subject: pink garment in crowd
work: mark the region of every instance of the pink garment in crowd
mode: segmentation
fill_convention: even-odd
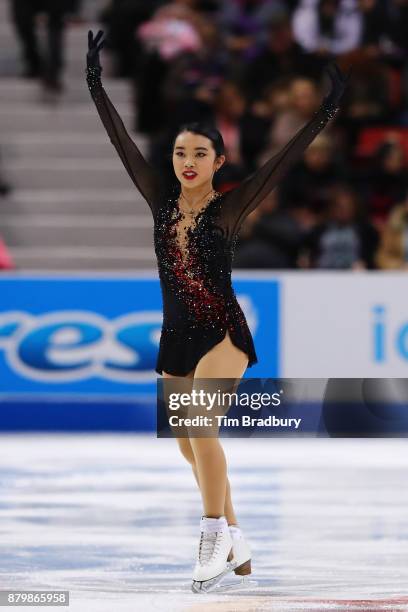
[[[11,269],[15,268],[15,267],[8,250],[4,242],[0,236],[0,270],[3,269]]]

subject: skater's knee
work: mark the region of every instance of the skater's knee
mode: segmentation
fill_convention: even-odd
[[[224,452],[218,438],[192,438],[191,446],[192,446],[195,459],[201,465],[207,465],[211,464],[215,461],[221,461],[225,460]]]
[[[223,452],[219,439],[215,437],[213,438],[207,437],[209,438],[197,438],[193,439],[192,446],[194,449],[194,454],[201,459],[211,456],[218,456],[220,452]]]
[[[177,439],[179,446],[180,450],[185,459],[192,465],[195,465],[195,459],[193,451],[191,445],[190,440],[187,438],[179,438]]]

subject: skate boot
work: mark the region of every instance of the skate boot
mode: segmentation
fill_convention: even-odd
[[[226,518],[222,516],[219,518],[210,518],[203,516],[200,523],[200,540],[198,558],[194,569],[193,576],[192,591],[198,593],[206,593],[215,589],[217,585],[225,575],[233,570],[236,566],[236,562],[231,561],[232,557],[232,539]]]
[[[231,534],[233,545],[233,560],[238,564],[234,570],[235,574],[241,576],[251,574],[251,550],[240,528],[235,525],[231,525],[229,528]]]
[[[216,585],[212,591],[216,593],[227,591],[240,591],[248,589],[252,589],[258,585],[258,582],[250,577],[251,571],[251,550],[242,533],[240,528],[236,525],[231,525],[229,528],[231,534],[233,546],[233,557],[231,561],[237,564],[234,570],[223,577]]]

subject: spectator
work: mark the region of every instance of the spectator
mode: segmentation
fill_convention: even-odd
[[[386,6],[382,1],[376,0],[358,0],[358,6],[361,11],[363,21],[361,45],[365,50],[367,54],[374,58],[379,56],[381,52],[380,45],[382,35],[385,33],[387,26],[387,17]]]
[[[285,210],[279,210],[276,193],[275,189],[265,199],[247,218],[242,226],[234,259],[235,268],[244,268],[290,269],[295,268],[301,244],[308,226],[304,221],[305,217],[300,209]]]
[[[0,270],[7,270],[14,269],[15,267],[14,263],[8,250],[5,243],[0,236]]]
[[[107,25],[107,36],[108,48],[114,52],[116,61],[115,74],[120,77],[135,76],[139,68],[139,61],[141,56],[142,50],[141,42],[135,33],[139,25],[150,19],[153,13],[161,4],[160,0],[150,0],[148,3],[143,0],[111,0],[109,4],[100,12],[100,20]]]
[[[372,162],[367,170],[361,172],[357,180],[359,184],[359,189],[364,196],[367,203],[367,207],[368,213],[373,224],[380,230],[381,230],[386,222],[390,211],[396,203],[404,198],[408,184],[407,170],[404,150],[401,144],[396,140],[389,140],[380,145]]]
[[[2,170],[0,165],[0,196],[7,196],[12,190],[12,189],[11,185],[7,183],[3,176]],[[0,162],[1,160],[1,154],[0,156]]]
[[[293,15],[293,28],[296,41],[309,53],[326,56],[343,54],[357,48],[361,43],[363,27],[362,15],[357,0],[301,0]]]
[[[406,53],[408,45],[407,30],[408,32],[408,2],[405,0],[389,0],[386,2],[387,18],[387,31],[388,39],[395,47],[395,51],[401,59],[401,64],[406,58]]]
[[[246,102],[241,90],[234,82],[226,81],[223,84],[216,98],[214,107],[216,124],[223,137],[228,163],[240,166],[242,165],[241,146],[240,120],[244,114]]]
[[[60,0],[56,2],[52,0],[12,0],[12,18],[21,44],[24,66],[23,77],[30,78],[41,77],[44,85],[47,89],[57,93],[61,92],[63,88],[60,78],[64,62],[63,51],[63,40],[65,25],[65,17],[72,9],[72,0]],[[47,18],[47,46],[46,51],[43,55],[39,49],[36,30],[36,20],[39,13],[44,13]]]
[[[255,57],[266,43],[268,26],[272,19],[277,16],[288,12],[286,4],[283,0],[230,0],[221,4],[218,16],[218,23],[227,48],[229,53],[229,61],[231,72],[229,76],[236,80],[242,78],[246,63]]]
[[[280,205],[285,208],[296,207],[300,205],[305,206],[317,214],[321,214],[327,212],[332,189],[335,182],[344,181],[347,177],[347,168],[335,158],[334,144],[327,134],[321,132],[307,148],[302,159],[290,168],[286,176],[279,185],[279,193]]]
[[[343,114],[347,122],[347,128],[358,130],[362,127],[371,124],[378,124],[389,123],[392,119],[392,111],[390,95],[390,76],[389,69],[385,64],[373,59],[368,58],[360,52],[354,56],[353,65],[353,77],[352,84],[348,91],[343,110]]]
[[[248,100],[253,101],[263,96],[270,85],[285,77],[295,77],[301,74],[307,76],[317,77],[321,71],[321,66],[317,60],[304,52],[301,46],[294,40],[290,17],[283,14],[272,21],[268,29],[266,43],[258,55],[247,64],[243,81]]]
[[[310,79],[303,77],[297,77],[290,82],[289,91],[289,98],[286,108],[278,113],[272,120],[267,146],[258,159],[258,165],[262,165],[271,157],[282,149],[296,132],[310,119],[321,103],[321,97],[315,83]]]
[[[215,98],[213,105],[207,103],[205,113],[201,113],[201,118],[204,117],[209,123],[214,124],[223,136],[227,160],[215,176],[214,185],[217,190],[222,191],[232,188],[244,179],[247,175],[242,151],[243,145],[244,114],[246,106],[245,99],[237,84],[230,81],[225,81],[220,88]],[[169,182],[173,182],[174,174],[171,158],[167,153],[175,135],[178,131],[179,125],[186,122],[187,116],[182,117],[178,115],[179,123],[171,122],[169,128],[152,141],[150,161],[159,166]],[[193,120],[190,113],[188,120]]]
[[[172,2],[160,7],[153,15],[151,19],[141,24],[136,31],[143,48],[143,55],[140,59],[136,83],[137,91],[138,109],[136,130],[157,137],[167,126],[167,110],[162,89],[166,78],[174,62],[184,53],[198,53],[203,47],[203,42],[201,38],[199,29],[202,24],[203,17],[192,8],[193,2],[185,0]]]
[[[360,211],[358,212],[358,200],[356,192],[346,186],[337,186],[333,191],[333,198],[330,204],[327,219],[312,229],[305,240],[303,252],[300,262],[300,266],[321,269],[345,269],[354,270],[366,268],[370,269],[374,268],[374,258],[378,243],[378,234],[374,227],[364,219]]]
[[[194,52],[190,50],[179,54],[170,65],[162,85],[162,94],[169,119],[168,124],[172,123],[177,124],[201,119],[203,114],[211,114],[211,109],[226,77],[227,71],[227,65],[226,58],[219,33],[214,23],[207,19],[199,22],[198,30],[202,43],[198,49]]]
[[[248,174],[254,172],[257,168],[257,159],[261,152],[266,147],[268,142],[267,137],[270,128],[271,122],[269,115],[270,110],[266,101],[260,100],[248,105],[247,103],[246,108],[241,120],[241,152],[244,165]]]
[[[403,202],[395,206],[391,212],[382,234],[380,247],[377,254],[376,261],[379,268],[385,270],[408,269],[408,191],[407,191]]]

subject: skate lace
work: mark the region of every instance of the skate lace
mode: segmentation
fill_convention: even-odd
[[[199,561],[201,565],[205,565],[209,563],[212,559],[218,552],[222,536],[222,532],[218,532],[208,533],[202,531],[200,540],[199,549]]]

